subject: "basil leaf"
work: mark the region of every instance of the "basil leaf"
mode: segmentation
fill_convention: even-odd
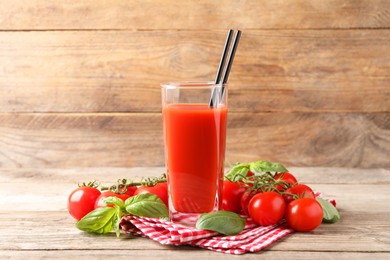
[[[121,199],[114,196],[110,196],[112,197],[108,197],[103,201],[108,205],[115,205],[122,209],[124,209],[124,201]]]
[[[321,198],[316,198],[316,199],[321,205],[323,209],[323,222],[328,223],[333,223],[337,222],[340,218],[340,215],[337,209],[329,202],[328,201]]]
[[[168,209],[162,200],[157,196],[153,194],[149,193],[140,194],[129,198],[125,201],[125,207],[127,212],[133,215],[137,216],[141,216],[155,218],[168,218],[169,212],[168,214]]]
[[[251,171],[255,173],[270,172],[286,172],[288,171],[282,164],[278,163],[274,163],[267,161],[263,160],[259,160],[261,161],[251,162],[249,165],[250,172]]]
[[[245,218],[241,217],[237,214],[233,212],[227,211],[218,211],[213,213],[206,213],[201,215],[198,220],[196,224],[196,228],[198,229],[215,231],[222,234],[227,235],[235,235],[240,233],[244,229],[246,221]]]
[[[229,173],[225,175],[225,178],[233,182],[236,182],[246,177],[249,170],[249,165],[247,164],[242,163],[238,163],[233,166],[233,167],[229,172]]]
[[[114,208],[110,207],[99,207],[89,213],[76,223],[76,227],[81,230],[86,232],[102,234],[108,233],[115,229],[115,223],[117,216],[116,212],[118,211]]]
[[[126,211],[125,210],[125,202],[121,199],[117,197],[113,196],[109,197],[108,197],[103,201],[108,205],[113,205],[115,209],[115,215],[113,225],[115,231],[118,238],[120,235],[120,221],[123,215]]]
[[[118,238],[120,235],[120,221],[122,217],[123,213],[123,208],[120,207],[116,205],[115,207],[114,205],[115,211],[115,215],[114,222],[113,224],[116,235]],[[124,206],[124,201],[123,204]]]

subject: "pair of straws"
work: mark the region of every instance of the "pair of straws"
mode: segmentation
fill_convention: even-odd
[[[216,107],[221,99],[223,95],[224,91],[224,84],[226,84],[228,80],[229,75],[233,62],[234,58],[238,45],[239,40],[241,35],[241,31],[239,30],[236,32],[231,49],[230,46],[234,31],[230,29],[228,32],[218,69],[214,83],[217,84],[221,84],[222,86],[218,88],[214,87],[211,96],[209,103],[209,107]],[[229,47],[231,50],[228,59],[227,58]],[[226,58],[228,61],[225,68]]]

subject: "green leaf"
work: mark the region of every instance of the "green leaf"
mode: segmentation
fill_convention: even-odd
[[[168,214],[168,209],[162,200],[157,196],[153,194],[149,193],[144,193],[146,194],[141,194],[128,198],[125,202],[126,211],[131,214],[137,216],[141,216],[155,218],[168,218],[169,212]]]
[[[279,163],[275,163],[263,160],[259,160],[261,161],[251,162],[249,165],[250,172],[251,171],[255,173],[270,172],[286,172],[288,171],[283,165]]]
[[[103,201],[108,205],[113,205],[115,209],[115,216],[113,224],[117,237],[121,236],[120,235],[120,221],[124,213],[126,212],[125,207],[125,202],[121,199],[117,197],[113,196],[109,197],[108,197]]]
[[[86,232],[102,234],[108,233],[115,229],[115,222],[118,221],[117,209],[110,207],[99,207],[89,213],[76,223],[76,227],[81,230]]]
[[[103,201],[108,205],[115,205],[122,209],[124,209],[124,201],[121,199],[114,196],[110,196],[112,197],[108,197]]]
[[[115,210],[115,214],[114,223],[113,222],[115,232],[117,237],[121,236],[120,235],[120,221],[122,217],[124,209],[116,205],[114,206]],[[123,204],[124,206],[124,203]]]
[[[229,173],[225,175],[225,178],[233,182],[236,182],[246,177],[249,170],[249,164],[239,163],[238,163],[233,166],[233,167],[229,172]]]
[[[340,218],[340,215],[337,209],[329,202],[328,201],[321,198],[316,198],[316,199],[321,205],[323,209],[323,222],[328,223],[333,223],[337,222]]]
[[[233,212],[227,211],[218,211],[213,213],[206,213],[201,215],[198,220],[196,224],[196,228],[198,229],[215,231],[222,234],[227,235],[235,235],[240,233],[244,229],[246,221],[245,218],[241,217],[237,214]]]

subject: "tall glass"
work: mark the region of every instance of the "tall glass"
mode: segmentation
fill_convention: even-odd
[[[169,83],[161,85],[162,93],[162,107],[166,169],[168,178],[169,204],[170,220],[188,225],[194,225],[200,214],[212,212],[219,210],[221,201],[226,139],[226,127],[228,107],[227,100],[228,94],[227,85],[208,83]],[[213,104],[210,108],[210,98]]]

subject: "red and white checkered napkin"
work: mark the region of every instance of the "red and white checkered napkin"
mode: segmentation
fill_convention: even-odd
[[[230,254],[243,254],[247,252],[256,252],[261,250],[275,242],[279,239],[290,233],[295,231],[288,227],[284,220],[275,225],[265,227],[257,225],[248,217],[245,228],[240,234],[233,236],[223,236],[215,232],[204,230],[200,230],[190,227],[168,221],[153,218],[139,217],[128,215],[122,218],[120,225],[122,230],[126,233],[147,237],[165,245],[187,245],[196,246],[215,251]],[[333,199],[328,199],[329,202],[336,206],[336,201]],[[321,192],[315,192],[316,197],[322,197]],[[180,215],[180,221],[186,221]],[[191,216],[189,220],[193,221]]]
[[[243,254],[247,252],[257,252],[268,246],[293,231],[291,228],[287,227],[284,221],[276,225],[265,227],[256,225],[249,218],[244,229],[240,234],[233,236],[222,236],[215,232],[197,229],[179,224],[159,219],[132,216],[128,215],[123,217],[120,224],[123,231],[134,235],[139,235],[150,238],[164,245],[187,245],[196,246],[215,251],[230,254]]]

